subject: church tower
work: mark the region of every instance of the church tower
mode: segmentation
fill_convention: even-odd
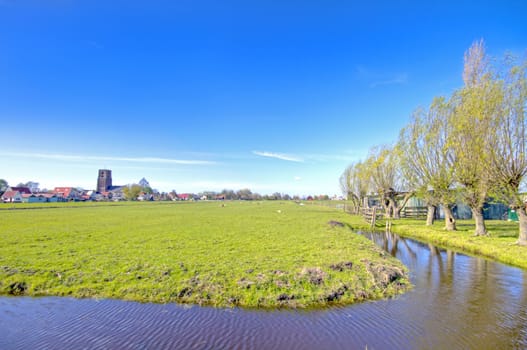
[[[98,175],[97,185],[97,189],[96,189],[98,193],[106,192],[111,186],[112,188],[112,183],[111,170],[105,169],[100,169]]]

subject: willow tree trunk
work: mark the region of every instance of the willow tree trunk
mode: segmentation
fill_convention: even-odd
[[[454,217],[451,209],[449,205],[443,205],[443,208],[445,220],[445,229],[448,231],[455,231],[457,230],[455,218]]]
[[[475,236],[484,236],[488,235],[488,231],[486,229],[485,222],[483,216],[482,207],[477,207],[479,208],[471,208],[472,214],[474,218],[475,222]]]
[[[426,224],[428,226],[432,226],[435,220],[435,216],[436,208],[434,205],[428,205],[427,215]]]
[[[401,217],[401,212],[405,207],[408,201],[413,197],[414,193],[415,192],[409,192],[407,193],[406,193],[400,205],[401,206],[397,206],[397,202],[395,198],[393,198],[395,210],[395,217],[396,219],[400,219]]]
[[[392,202],[390,198],[385,198],[382,202],[385,213],[384,214],[385,219],[389,219],[393,218],[393,206]]]
[[[400,213],[402,208],[398,208],[397,205],[397,201],[394,199],[393,198],[390,202],[390,204],[392,212],[392,217],[395,219],[400,219]]]
[[[523,246],[527,246],[527,215],[526,208],[523,206],[517,209],[517,210],[519,221],[519,238],[517,242],[517,244]]]
[[[385,195],[384,200],[385,216],[385,218],[389,219],[393,218],[394,219],[399,219],[400,217],[400,210],[398,210],[398,204],[394,192],[390,192]]]

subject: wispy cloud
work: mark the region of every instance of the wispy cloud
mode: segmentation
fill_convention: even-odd
[[[304,162],[304,159],[294,156],[280,153],[276,153],[264,151],[253,151],[252,153],[259,156],[278,159],[286,161],[297,162]]]
[[[355,69],[357,76],[368,84],[370,88],[374,88],[382,86],[393,85],[400,85],[408,83],[408,72],[384,72],[377,70],[368,68],[359,64]]]
[[[408,74],[406,73],[401,73],[389,78],[385,80],[381,80],[373,82],[370,85],[371,88],[379,87],[380,86],[393,85],[397,85],[406,84],[408,81]]]
[[[287,161],[304,163],[305,162],[316,162],[314,163],[323,162],[335,162],[342,161],[346,162],[355,161],[364,158],[367,153],[367,150],[359,150],[355,151],[346,151],[342,153],[330,154],[309,154],[293,155],[281,153],[277,153],[264,151],[253,151],[252,153],[259,156],[278,159]]]
[[[46,159],[67,162],[67,161],[71,162],[110,161],[122,162],[145,163],[171,164],[186,165],[206,165],[217,164],[216,162],[204,160],[174,159],[169,158],[147,157],[125,157],[103,156],[81,155],[50,154],[42,153],[29,153],[7,152],[0,152],[0,156],[18,157],[38,159]]]

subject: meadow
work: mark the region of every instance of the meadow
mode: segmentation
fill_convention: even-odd
[[[386,254],[365,238],[353,232],[352,217],[342,211],[309,204],[303,205],[293,202],[213,201],[215,202],[87,203],[52,206],[0,205],[0,293],[5,295],[62,296],[123,299],[144,302],[175,302],[224,307],[233,306],[257,308],[293,307],[298,308],[317,307],[335,304],[348,304],[363,300],[393,296],[410,288],[406,268],[398,261]]]

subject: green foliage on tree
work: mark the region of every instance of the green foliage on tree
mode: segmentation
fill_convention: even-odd
[[[1,195],[5,192],[8,187],[8,182],[4,179],[0,179],[0,195]]]
[[[123,187],[123,194],[126,200],[131,201],[136,201],[143,188],[140,185],[136,184],[132,184]]]
[[[413,115],[408,125],[401,131],[397,145],[393,148],[383,146],[373,148],[365,161],[350,165],[341,176],[340,182],[343,193],[350,199],[355,199],[363,193],[358,187],[364,180],[369,191],[378,194],[389,218],[397,216],[404,203],[398,203],[397,196],[415,193],[429,205],[428,225],[432,222],[433,208],[439,205],[443,206],[447,230],[455,230],[455,222],[451,214],[451,205],[459,198],[470,207],[475,221],[475,235],[488,235],[483,216],[483,207],[491,197],[509,205],[518,211],[520,224],[518,244],[527,246],[527,225],[526,196],[521,193],[527,173],[527,59],[519,60],[507,56],[502,64],[496,64],[486,55],[484,41],[477,41],[466,51],[463,75],[464,85],[447,98],[441,97],[435,99],[428,109],[419,109]]]
[[[387,146],[381,146],[370,149],[369,156],[364,163],[364,174],[370,181],[369,185],[372,192],[377,193],[380,197],[381,203],[385,210],[385,214],[386,218],[399,218],[401,210],[409,199],[413,195],[413,191],[409,188],[407,180],[401,173],[399,151],[395,148]],[[397,198],[404,194],[404,198],[401,203]]]
[[[340,184],[342,192],[346,197],[346,199],[352,202],[353,208],[353,212],[358,213],[362,207],[369,188],[369,180],[365,165],[363,162],[359,161],[348,166],[340,177]]]
[[[253,198],[253,194],[251,190],[247,188],[245,189],[240,189],[240,190],[236,192],[236,197],[241,200],[252,200]]]
[[[494,121],[493,129],[496,136],[492,138],[490,150],[491,174],[495,183],[493,194],[518,212],[519,219],[519,235],[518,244],[527,246],[527,216],[525,200],[525,195],[520,193],[520,188],[525,179],[527,172],[527,76],[527,60],[520,62],[508,56],[499,73],[502,90],[503,100],[500,111]]]
[[[453,115],[454,119],[450,136],[456,159],[454,166],[456,180],[462,187],[463,200],[471,209],[476,226],[475,235],[488,235],[483,216],[483,206],[488,199],[495,180],[492,175],[491,166],[491,158],[492,146],[496,137],[495,122],[499,116],[503,103],[503,89],[500,81],[496,79],[496,75],[489,63],[489,59],[486,54],[483,42],[479,41],[473,44],[465,55],[464,81],[466,85],[453,96],[455,110]]]
[[[454,175],[453,168],[455,160],[455,154],[449,144],[449,124],[452,111],[448,101],[443,97],[435,98],[428,110],[420,109],[415,111],[409,124],[401,130],[397,146],[400,151],[400,157],[402,174],[408,181],[418,197],[423,198],[428,205],[427,225],[433,224],[436,206],[443,205],[445,216],[445,229],[450,230],[456,230],[455,222],[451,209],[456,199],[456,192],[454,188]]]

